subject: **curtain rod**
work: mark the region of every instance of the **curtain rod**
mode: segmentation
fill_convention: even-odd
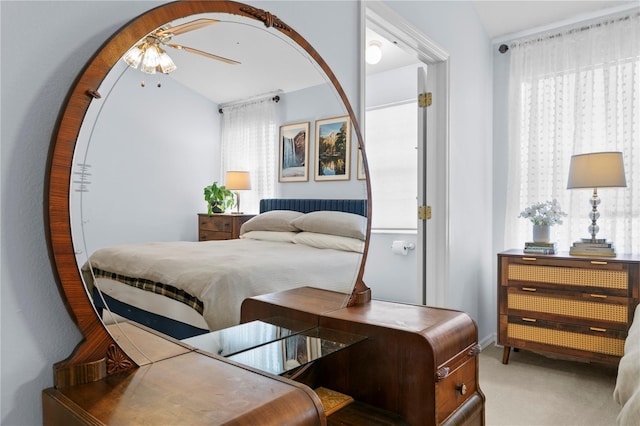
[[[220,107],[218,111],[222,115],[224,107],[225,108],[249,104],[252,103],[264,101],[272,101],[276,103],[280,101],[280,97],[279,95],[275,95],[276,96],[274,96],[270,98],[263,97],[265,98],[257,98],[250,100],[246,100],[225,104],[221,106]]]
[[[503,54],[507,52],[511,48],[517,47],[520,44],[534,42],[540,42],[546,40],[560,37],[600,27],[604,25],[609,25],[614,23],[631,19],[633,17],[640,17],[640,12],[636,12],[628,15],[613,19],[609,19],[599,22],[595,22],[591,24],[569,29],[565,31],[529,39],[523,38],[519,40],[513,41],[508,45],[503,43],[498,47],[498,51]]]

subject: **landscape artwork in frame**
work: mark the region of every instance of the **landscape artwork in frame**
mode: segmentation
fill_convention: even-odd
[[[280,126],[279,153],[279,182],[293,182],[308,181],[309,177],[308,159],[309,155],[309,134],[310,122],[303,122]]]
[[[348,116],[342,116],[340,117],[317,120],[315,124],[315,181],[350,180],[350,145],[351,123]]]

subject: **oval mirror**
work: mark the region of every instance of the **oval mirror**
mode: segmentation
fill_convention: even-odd
[[[328,288],[345,292],[345,305],[366,302],[371,296],[362,279],[371,223],[353,218],[366,215],[370,209],[366,162],[360,130],[344,92],[326,63],[299,34],[268,12],[235,2],[195,2],[173,2],[141,15],[112,37],[101,49],[80,76],[64,110],[51,154],[48,200],[50,239],[60,283],[67,305],[86,339],[70,358],[57,367],[94,359],[115,344],[97,315],[102,306],[128,305],[136,293],[155,288],[154,298],[171,291],[180,302],[176,305],[192,319],[183,321],[201,332],[234,324],[242,298],[302,285],[320,286],[345,280],[332,274],[339,269],[349,282]],[[220,269],[248,250],[243,243],[257,240],[264,247],[244,264],[240,282],[260,283],[248,293],[231,294],[232,282],[224,292],[214,295],[223,305],[208,301],[205,289],[194,298],[185,297],[209,270],[200,268],[203,263],[213,263]],[[249,171],[252,190],[242,190],[242,208],[247,214],[208,216],[202,188],[216,181],[225,184],[224,171]],[[252,127],[245,116],[234,111],[258,103],[268,104],[270,133],[260,138],[271,141],[269,155],[232,151],[246,136],[237,130]],[[133,46],[168,54],[177,68],[169,73],[147,74],[121,60]],[[281,229],[284,218],[290,227],[293,212],[283,213],[280,202],[294,199],[338,202],[337,212],[317,216],[298,213],[295,229]],[[245,238],[223,241],[198,242],[197,218],[222,220],[223,230],[236,229],[243,221],[253,219],[243,230]],[[292,278],[293,271],[305,262],[300,249],[329,247],[335,255],[314,263],[322,268],[312,273],[320,279]],[[208,262],[191,247],[223,245],[227,259]],[[271,259],[272,245],[282,244],[283,239],[296,250],[283,264]],[[276,271],[250,273],[248,266],[265,259],[283,274],[268,280]],[[114,255],[116,265],[129,264],[130,269],[120,271],[107,267],[107,255]],[[226,306],[231,308],[235,320],[219,320],[216,315]],[[177,267],[176,251],[187,251],[187,268]],[[158,255],[163,256],[151,266],[142,263],[143,253]],[[282,165],[289,146],[295,162]],[[262,212],[261,198],[277,202]],[[185,287],[176,282],[174,272],[187,277]],[[350,267],[339,267],[345,254],[349,257]],[[151,276],[134,271],[153,268]],[[287,287],[271,287],[271,283],[287,282]],[[353,235],[353,228],[360,226],[362,236]],[[123,282],[134,292],[123,291]],[[294,137],[305,133],[302,143]],[[187,307],[192,301],[200,311]],[[153,310],[143,303],[141,310]],[[326,168],[318,167],[322,159]]]

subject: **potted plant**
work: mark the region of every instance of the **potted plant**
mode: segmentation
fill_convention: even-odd
[[[562,224],[562,217],[567,216],[565,212],[561,210],[560,205],[556,199],[551,200],[553,201],[538,202],[526,208],[520,213],[519,217],[529,219],[533,224],[533,242],[548,242],[550,234],[550,227],[556,224]]]
[[[235,202],[235,198],[233,192],[228,189],[226,189],[224,185],[220,186],[215,181],[212,184],[205,187],[204,190],[204,199],[207,203],[209,216],[213,213],[222,213],[233,206]]]

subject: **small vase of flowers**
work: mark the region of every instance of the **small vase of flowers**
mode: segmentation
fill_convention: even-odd
[[[562,224],[562,217],[567,216],[567,214],[561,210],[560,205],[556,199],[551,200],[553,201],[538,202],[526,208],[520,213],[519,217],[529,219],[533,224],[533,242],[549,242],[550,238],[550,227],[556,224]]]

